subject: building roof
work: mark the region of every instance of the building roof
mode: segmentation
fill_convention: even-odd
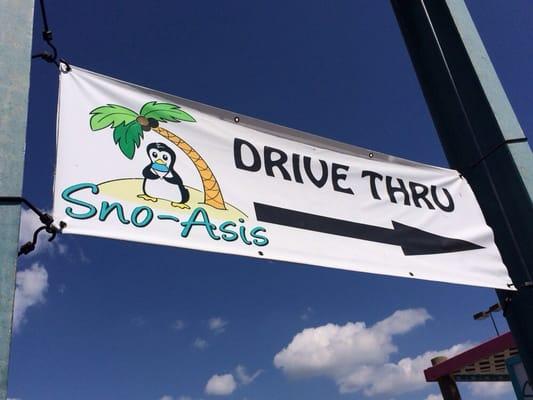
[[[436,381],[442,376],[451,375],[458,381],[506,381],[510,380],[505,361],[510,357],[518,353],[514,339],[509,331],[490,340],[465,351],[445,361],[427,369],[424,372],[427,382]]]

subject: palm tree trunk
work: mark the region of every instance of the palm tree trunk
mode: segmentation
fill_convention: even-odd
[[[218,209],[225,210],[226,208],[224,200],[218,183],[213,173],[205,161],[196,150],[195,150],[185,141],[170,131],[159,126],[158,127],[151,128],[160,135],[170,141],[185,153],[192,161],[200,175],[202,182],[204,194],[204,203]]]

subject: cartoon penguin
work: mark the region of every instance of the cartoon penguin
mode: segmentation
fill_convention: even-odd
[[[143,185],[143,194],[138,195],[138,197],[148,201],[156,202],[159,199],[170,201],[173,207],[186,208],[190,208],[186,203],[190,197],[189,190],[185,187],[181,178],[174,169],[175,158],[175,153],[166,145],[162,143],[152,143],[147,146],[147,152],[151,163],[144,168],[142,173],[144,178]]]

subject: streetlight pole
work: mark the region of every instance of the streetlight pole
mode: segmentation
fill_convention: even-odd
[[[493,229],[496,242],[517,292],[498,291],[498,295],[530,381],[533,382],[533,247],[530,242],[533,235],[533,155],[517,119],[490,60],[473,21],[463,0],[391,0],[392,5],[440,139],[451,167],[460,171],[468,180],[477,198],[487,222]]]
[[[29,88],[34,0],[3,0],[0,5],[0,100],[0,161],[0,196],[22,196],[22,186]],[[0,203],[0,219],[2,226],[0,232],[0,400],[7,400],[7,383],[12,326],[12,322],[20,216],[20,204]]]
[[[497,336],[500,336],[500,334],[493,316],[493,313],[496,312],[502,311],[502,309],[499,303],[496,303],[488,308],[487,310],[475,313],[473,316],[474,321],[475,320],[482,320],[487,318],[489,315],[493,325],[493,326],[496,332]]]
[[[491,319],[493,326],[496,332],[497,336],[500,336],[500,333],[499,332],[493,316],[492,313],[489,313],[489,315]]]

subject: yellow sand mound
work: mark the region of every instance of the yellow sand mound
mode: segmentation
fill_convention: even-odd
[[[235,220],[242,218],[247,219],[247,215],[242,212],[230,204],[226,202],[227,210],[219,210],[203,203],[204,197],[202,191],[187,186],[190,193],[190,200],[186,203],[191,209],[182,209],[171,206],[169,201],[159,199],[157,202],[147,201],[137,197],[138,195],[143,193],[142,187],[143,179],[133,178],[131,179],[123,179],[104,182],[98,185],[101,193],[105,195],[110,196],[118,200],[122,200],[141,205],[146,205],[153,209],[157,209],[166,211],[176,215],[188,215],[191,211],[197,207],[201,207],[207,210],[210,217],[214,219]]]

